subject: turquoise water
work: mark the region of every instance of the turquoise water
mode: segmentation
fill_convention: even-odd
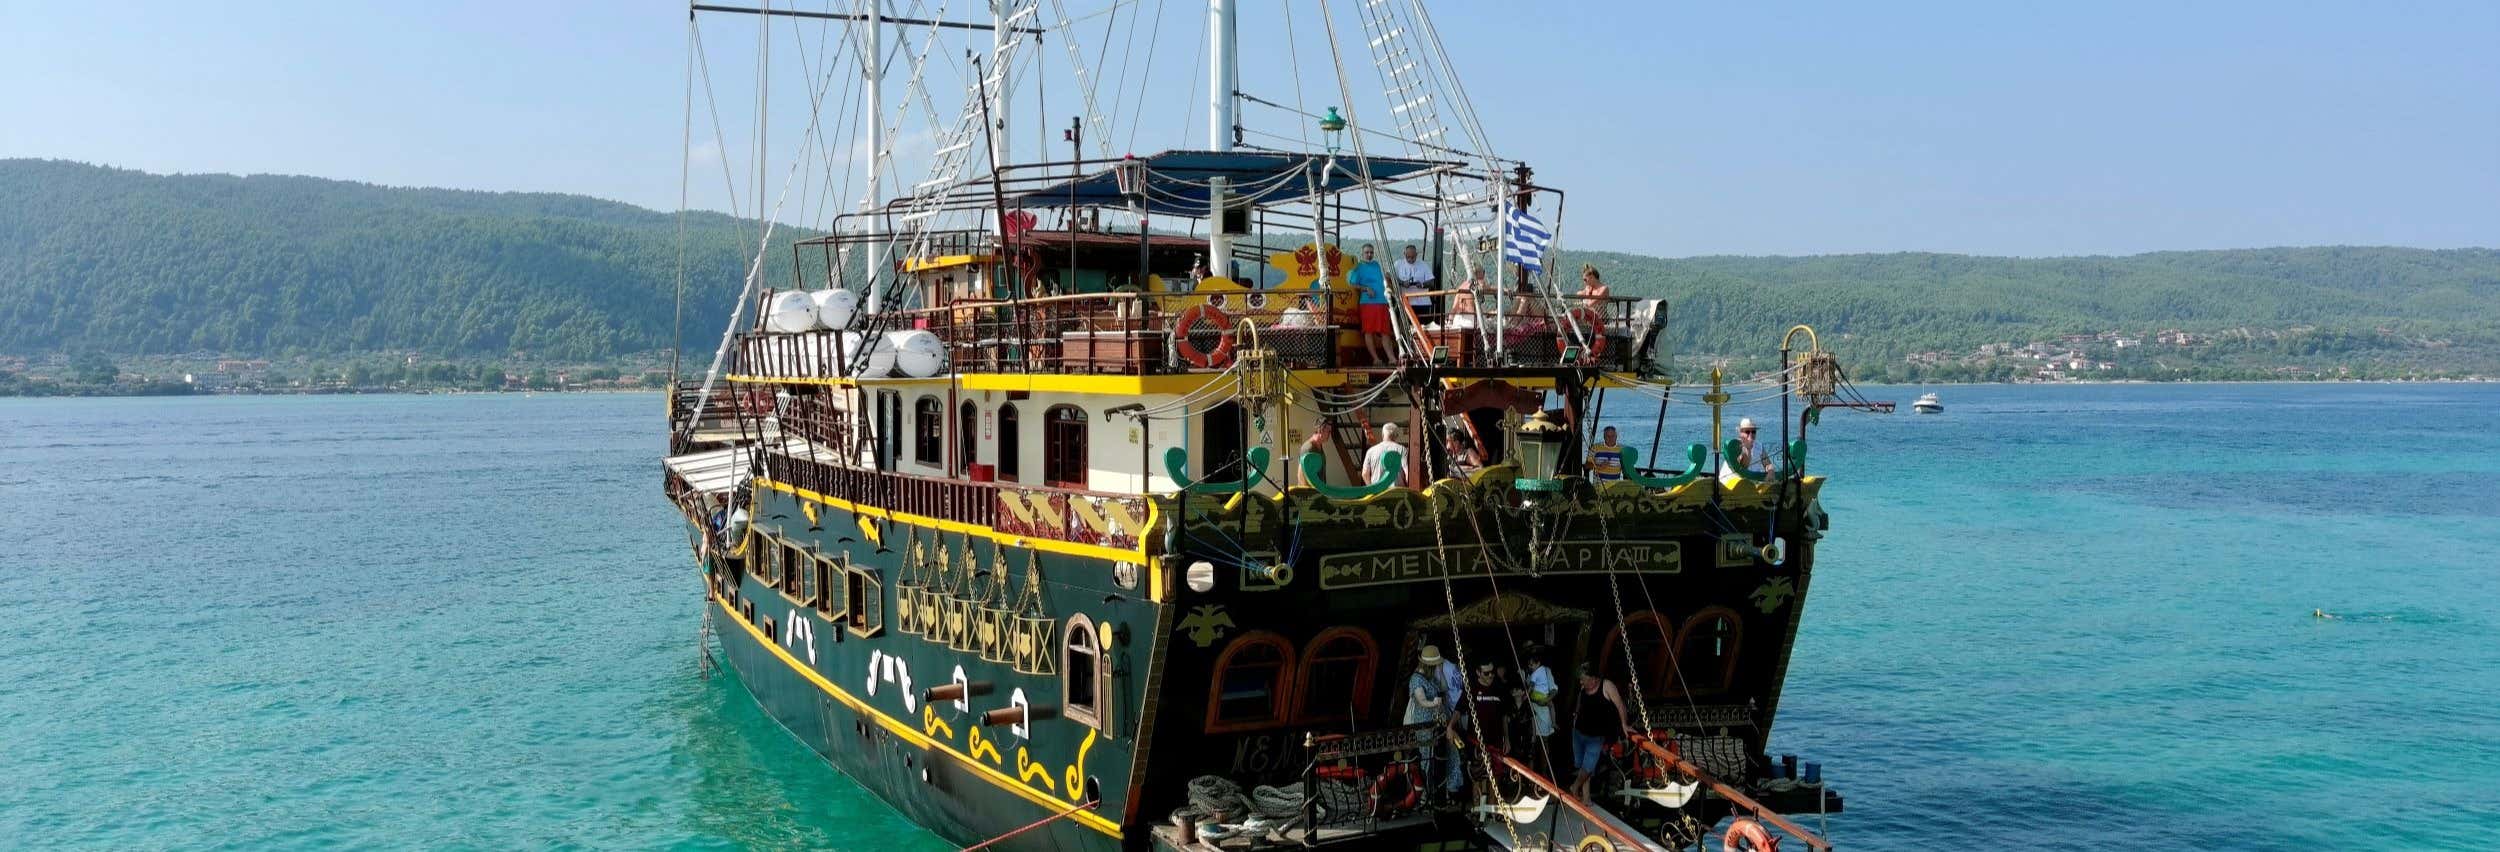
[[[891,850],[945,849],[830,771],[763,717],[729,679],[700,677],[696,649],[700,599],[673,515],[656,494],[656,396],[0,400],[0,749],[0,847],[812,847]],[[1851,806],[1830,828],[1846,849],[1993,848],[2491,848],[2500,818],[2500,432],[2500,386],[1946,387],[1944,417],[1828,415],[1813,448],[1833,517],[1775,741],[1819,761]]]

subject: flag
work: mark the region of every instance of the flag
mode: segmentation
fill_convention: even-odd
[[[1503,261],[1519,264],[1533,271],[1541,271],[1543,256],[1552,236],[1544,226],[1523,207],[1511,209],[1505,222],[1502,244]]]

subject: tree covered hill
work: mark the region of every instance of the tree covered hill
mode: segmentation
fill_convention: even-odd
[[[519,350],[548,358],[587,360],[668,347],[678,264],[675,215],[581,196],[399,188],[290,176],[158,175],[58,161],[0,160],[0,352],[31,353],[73,350],[120,354],[217,353],[272,355],[410,350],[444,356],[502,356]],[[700,339],[724,317],[751,252],[752,229],[725,215],[701,213],[688,216],[688,340]],[[787,280],[787,260],[764,268]]]
[[[408,351],[444,358],[530,357],[585,362],[668,347],[678,261],[675,215],[581,196],[397,188],[286,176],[160,175],[56,161],[0,160],[0,353],[322,355]],[[2299,331],[2285,348],[2325,349],[2329,357],[2392,358],[2487,371],[2500,354],[2500,250],[2327,247],[2155,253],[2134,256],[2028,259],[1919,254],[1664,259],[1608,252],[1571,252],[1560,268],[1596,263],[1619,294],[1669,298],[1678,353],[1767,357],[1789,323],[1813,323],[1853,364],[1902,364],[1907,355],[2106,331]],[[730,308],[755,236],[735,218],[709,213],[689,215],[687,346],[706,350]],[[787,256],[777,251],[764,267],[776,282],[788,279]]]

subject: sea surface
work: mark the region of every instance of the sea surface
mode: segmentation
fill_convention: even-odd
[[[699,586],[674,515],[658,494],[660,397],[623,395],[0,399],[0,848],[179,848],[945,848],[829,769],[762,715],[727,675],[705,679],[698,665]],[[1849,805],[1828,827],[1841,849],[2500,848],[2500,385],[1946,386],[1944,416],[1826,414],[1811,447],[1831,518],[1773,741],[1819,763]],[[1670,446],[1707,435],[1700,409],[1671,411]],[[1618,398],[1612,420],[1652,412]],[[1906,403],[1920,388],[1871,389]]]

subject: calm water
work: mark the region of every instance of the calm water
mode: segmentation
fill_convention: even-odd
[[[698,591],[671,512],[656,495],[656,396],[0,400],[0,808],[0,847],[822,847],[895,851],[943,848],[833,773],[774,727],[727,681],[697,674]],[[1845,849],[1916,849],[1961,836],[1973,847],[2490,848],[2500,839],[2500,515],[2500,386],[1944,387],[1944,417],[1828,415],[1814,445],[1833,518],[1776,741],[1821,762],[1852,805],[1830,828]]]

